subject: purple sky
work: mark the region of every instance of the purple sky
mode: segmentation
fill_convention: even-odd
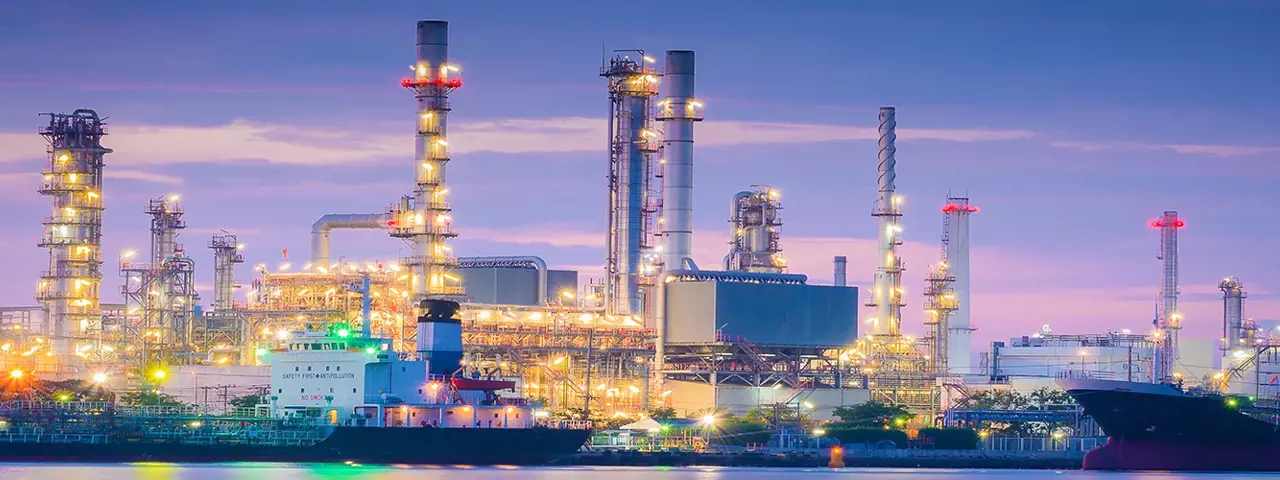
[[[1261,1],[914,2],[911,9],[817,0],[786,7],[766,1],[650,1],[638,12],[632,4],[589,2],[379,2],[376,10],[350,2],[129,2],[108,10],[103,2],[65,0],[55,10],[30,1],[0,5],[0,289],[0,305],[30,304],[46,254],[35,246],[49,203],[35,193],[43,156],[39,112],[92,108],[110,118],[105,244],[107,252],[146,247],[146,199],[181,192],[190,227],[182,238],[202,266],[201,284],[212,283],[211,255],[203,246],[219,228],[241,235],[252,263],[278,263],[282,247],[297,259],[307,255],[310,224],[323,213],[378,213],[412,186],[412,96],[397,84],[414,58],[414,21],[435,18],[451,21],[451,60],[462,66],[467,85],[453,96],[450,181],[460,255],[537,254],[554,264],[598,272],[603,255],[606,90],[597,75],[602,47],[697,50],[699,97],[707,104],[707,120],[696,129],[695,259],[706,268],[724,256],[728,201],[734,192],[762,182],[781,188],[786,211],[783,244],[791,264],[816,282],[830,282],[832,255],[850,256],[849,280],[865,286],[873,274],[876,107],[898,106],[898,188],[906,196],[907,330],[920,331],[922,275],[938,254],[942,203],[948,192],[968,193],[982,211],[972,221],[974,343],[1033,332],[1046,323],[1067,334],[1149,326],[1158,287],[1158,236],[1146,224],[1168,208],[1188,221],[1181,237],[1183,305],[1189,337],[1216,338],[1222,318],[1216,283],[1228,274],[1241,277],[1249,294],[1246,316],[1280,319],[1277,241],[1280,236],[1280,109],[1279,4]],[[394,257],[403,245],[378,232],[337,232],[333,253],[359,259]]]

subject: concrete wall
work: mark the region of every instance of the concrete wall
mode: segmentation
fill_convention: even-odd
[[[836,418],[831,414],[837,406],[862,404],[870,400],[869,390],[859,389],[807,389],[801,390],[784,388],[774,389],[768,387],[716,386],[698,382],[676,381],[668,381],[665,388],[672,390],[671,398],[672,406],[681,416],[689,412],[698,413],[708,411],[714,408],[723,409],[738,416],[745,414],[752,409],[767,405],[769,409],[776,403],[802,404],[806,402],[813,405],[812,409],[805,408],[816,420],[832,420]]]
[[[677,281],[666,284],[667,343],[706,343],[715,341],[717,328],[726,335],[743,337],[756,344],[820,345],[844,345],[852,343],[857,337],[857,322],[858,292],[856,288],[819,285],[788,285],[718,282],[687,282]]]

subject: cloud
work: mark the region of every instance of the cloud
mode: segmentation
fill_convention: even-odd
[[[1223,157],[1251,156],[1280,153],[1280,147],[1272,146],[1226,145],[1163,144],[1154,144],[1138,142],[1078,141],[1054,141],[1052,147],[1090,152],[1114,150],[1143,151],[1169,151],[1181,154]]]
[[[180,185],[184,182],[181,177],[137,170],[127,170],[104,168],[103,173],[106,179],[119,179],[132,180],[173,185]]]
[[[184,233],[193,234],[202,234],[217,235],[221,234],[244,235],[255,235],[262,234],[264,230],[253,228],[221,227],[198,227],[196,228],[187,228]]]
[[[183,163],[213,163],[235,161],[261,161],[280,164],[318,165],[341,165],[411,157],[413,153],[413,139],[410,129],[382,128],[346,129],[330,126],[311,126],[270,123],[239,119],[222,125],[200,126],[115,124],[110,127],[110,136],[104,142],[116,152],[108,156],[115,165],[149,165]],[[578,117],[553,117],[538,119],[514,119],[456,122],[450,125],[451,154],[482,152],[516,153],[598,151],[606,134],[606,124],[602,118]],[[707,122],[698,127],[696,138],[701,147],[867,140],[878,138],[874,127],[865,127],[795,123],[755,122],[726,120]],[[931,140],[965,142],[1010,140],[1031,137],[1032,133],[1018,130],[906,129],[897,130],[901,140]],[[30,133],[0,132],[0,162],[24,161],[44,157],[46,144],[40,137]]]
[[[600,118],[580,117],[563,117],[544,119],[516,119],[468,123],[453,126],[451,136],[469,151],[488,151],[504,153],[594,151],[600,149],[600,140],[606,137],[606,125]],[[861,140],[874,140],[879,137],[875,127],[868,127],[793,123],[722,120],[705,122],[696,126],[695,139],[699,147],[713,147],[768,144],[785,144]],[[1016,130],[919,129],[905,128],[896,130],[900,140],[934,140],[963,142],[1012,140],[1033,137],[1031,132]]]

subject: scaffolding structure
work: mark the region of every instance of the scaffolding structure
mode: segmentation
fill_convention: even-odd
[[[926,359],[930,361],[930,371],[942,376],[948,372],[949,342],[949,320],[958,309],[958,302],[954,289],[955,276],[950,273],[945,257],[937,266],[931,266],[925,280],[926,286],[923,293],[926,298],[925,309],[926,344],[929,352]]]
[[[659,192],[655,190],[660,173],[653,160],[653,154],[660,150],[661,138],[650,126],[654,116],[654,97],[658,94],[660,73],[648,64],[654,61],[641,50],[619,50],[602,67],[600,75],[607,79],[610,100],[609,133],[608,214],[606,242],[606,313],[613,315],[645,315],[649,309],[644,307],[654,299],[650,294],[661,265],[659,254],[654,244],[659,235],[657,214],[662,208]]]
[[[149,200],[146,213],[151,216],[151,241],[149,262],[132,262],[135,252],[124,252],[120,262],[120,274],[124,280],[121,290],[126,304],[126,320],[123,328],[126,362],[138,368],[173,363],[183,364],[194,362],[198,346],[194,341],[194,309],[199,298],[196,292],[194,261],[186,256],[183,245],[177,242],[177,237],[186,226],[177,196]]]
[[[901,279],[904,265],[897,249],[903,243],[901,222],[902,210],[902,197],[896,194],[896,165],[895,154],[896,128],[895,109],[891,107],[881,107],[879,115],[878,170],[878,196],[871,213],[878,221],[878,265],[875,275],[872,295],[866,305],[874,308],[875,314],[869,321],[872,325],[873,335],[900,336],[901,310],[905,305]]]
[[[84,342],[102,331],[100,306],[102,213],[103,158],[111,149],[102,146],[101,140],[106,134],[103,121],[94,110],[81,109],[69,114],[48,112],[49,123],[38,132],[48,143],[48,161],[38,193],[52,198],[52,215],[44,219],[44,234],[38,245],[49,250],[49,269],[41,274],[36,296],[45,309],[45,333],[49,338],[52,353],[60,359],[68,358],[73,351],[83,356],[82,344],[92,346],[92,342]]]
[[[558,411],[586,408],[606,416],[642,412],[649,400],[648,381],[654,349],[655,332],[644,327],[631,317],[616,317],[572,307],[537,307],[464,304],[463,316],[464,364],[468,370],[481,374],[521,380],[525,395],[533,399],[540,399],[547,408]]]
[[[725,257],[724,265],[725,271],[757,272],[764,273],[786,273],[786,261],[782,254],[779,229],[783,223],[779,211],[782,207],[779,199],[780,195],[779,191],[767,185],[752,185],[753,190],[740,192],[734,195],[731,205],[731,219],[730,253]]]
[[[1155,323],[1156,330],[1152,334],[1160,342],[1160,346],[1156,351],[1154,381],[1158,383],[1171,381],[1178,354],[1178,335],[1181,328],[1182,318],[1177,305],[1179,292],[1178,281],[1178,232],[1185,224],[1178,216],[1176,211],[1165,211],[1161,218],[1152,222],[1151,226],[1159,230],[1161,235],[1161,249],[1157,259],[1162,260],[1161,276],[1160,307]]]
[[[429,298],[460,299],[465,293],[458,278],[449,272],[458,262],[447,243],[457,235],[452,228],[452,209],[446,197],[449,191],[446,185],[445,169],[450,159],[446,137],[446,118],[451,109],[449,94],[462,85],[457,66],[447,63],[448,23],[443,21],[418,21],[417,26],[417,62],[411,66],[415,74],[400,81],[402,86],[413,91],[416,101],[416,136],[414,175],[417,183],[413,194],[402,197],[398,205],[388,209],[390,236],[407,240],[412,248],[412,255],[400,261],[410,269],[409,290],[414,302]]]
[[[865,388],[867,379],[856,367],[856,362],[838,346],[816,346],[757,344],[745,338],[732,336],[720,336],[717,342],[704,344],[667,344],[662,374],[669,380],[697,382],[713,385],[725,385],[803,389],[836,388]]]
[[[923,416],[937,411],[940,400],[940,390],[936,380],[937,376],[932,365],[931,355],[924,353],[929,349],[908,335],[886,336],[870,335],[857,340],[847,355],[867,378],[867,387],[871,392],[871,400],[904,406],[912,412]]]
[[[235,266],[244,262],[244,257],[240,252],[243,248],[234,234],[213,235],[207,246],[214,252],[214,298],[212,304],[212,311],[203,313],[199,323],[200,328],[197,334],[197,343],[202,351],[208,353],[213,361],[218,362],[230,355],[234,356],[235,363],[240,363],[238,359],[247,357],[247,350],[250,346],[249,333],[242,303],[238,304],[234,301],[235,281]]]

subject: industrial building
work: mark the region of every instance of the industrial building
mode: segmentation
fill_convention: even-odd
[[[605,57],[599,73],[611,108],[606,119],[608,180],[601,203],[607,206],[603,281],[582,286],[577,272],[550,268],[539,256],[462,256],[453,251],[454,217],[445,170],[459,167],[451,157],[446,118],[455,110],[449,95],[463,86],[460,67],[448,58],[448,22],[424,21],[416,23],[415,59],[400,85],[413,96],[414,156],[402,167],[408,192],[373,213],[316,213],[307,260],[255,266],[238,299],[236,267],[246,261],[237,236],[226,232],[208,239],[215,281],[208,299],[194,289],[199,260],[180,241],[188,220],[178,196],[155,197],[145,207],[152,241],[148,252],[127,252],[118,259],[122,302],[102,305],[101,209],[104,123],[91,109],[53,115],[40,132],[50,143],[48,164],[39,191],[53,202],[40,245],[49,250],[49,270],[41,274],[36,296],[42,307],[0,309],[0,334],[8,363],[45,374],[133,379],[121,387],[139,388],[139,377],[163,367],[171,378],[156,387],[196,401],[256,390],[266,376],[264,352],[299,331],[334,326],[391,340],[401,352],[416,351],[415,304],[422,299],[450,299],[463,303],[463,368],[466,374],[518,380],[520,394],[559,411],[585,409],[608,416],[630,416],[657,404],[688,411],[794,408],[824,420],[835,407],[874,400],[905,405],[925,418],[949,404],[945,397],[981,372],[993,384],[1033,383],[1066,375],[1145,379],[1174,378],[1178,372],[1177,231],[1184,223],[1172,210],[1151,225],[1161,229],[1162,290],[1158,329],[1152,334],[1055,335],[1050,332],[995,343],[977,367],[970,360],[975,316],[971,310],[969,220],[979,209],[966,197],[946,196],[939,259],[920,271],[925,282],[922,305],[909,300],[902,257],[904,200],[897,190],[896,108],[880,108],[876,161],[876,268],[870,289],[848,286],[846,256],[834,258],[834,285],[814,285],[805,274],[790,271],[784,252],[781,192],[772,185],[753,185],[731,197],[726,256],[698,267],[692,252],[695,125],[704,120],[704,106],[695,93],[695,53],[668,49],[660,60],[641,50],[619,50]],[[1242,316],[1243,283],[1224,279],[1224,368],[1240,378],[1280,375],[1280,356],[1263,349],[1255,327]],[[335,229],[373,229],[406,243],[408,254],[395,259],[333,258],[329,244]],[[903,333],[904,309],[923,307],[925,335],[917,339]],[[858,319],[860,301],[875,309],[871,317]]]

